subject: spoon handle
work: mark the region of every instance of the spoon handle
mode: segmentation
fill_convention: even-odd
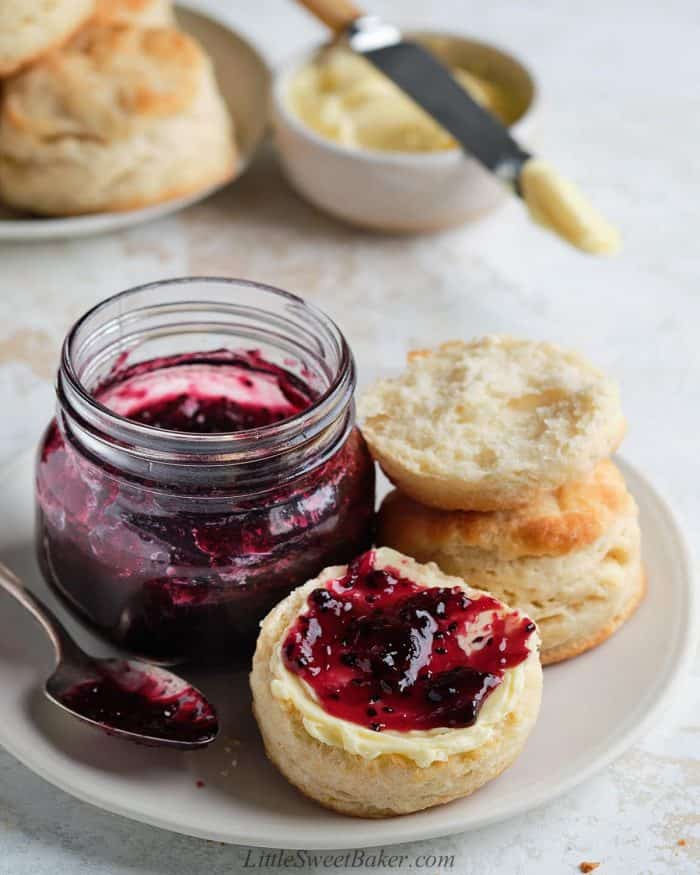
[[[29,611],[44,629],[54,646],[58,664],[68,652],[72,655],[80,654],[80,660],[84,659],[82,653],[53,612],[28,590],[24,586],[18,577],[2,563],[0,563],[0,590],[4,590]]]

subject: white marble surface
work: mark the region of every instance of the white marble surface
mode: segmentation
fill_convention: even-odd
[[[528,59],[541,84],[539,143],[546,154],[585,186],[598,205],[621,224],[626,240],[624,255],[614,261],[596,261],[577,254],[526,223],[518,203],[474,226],[429,237],[391,239],[353,231],[313,211],[289,192],[268,155],[237,186],[177,217],[129,232],[74,242],[0,247],[0,465],[35,441],[52,405],[51,379],[60,342],[69,323],[86,308],[111,292],[149,280],[195,272],[243,276],[276,284],[309,297],[338,319],[355,350],[364,382],[380,366],[398,366],[409,346],[496,330],[553,339],[581,349],[620,378],[630,427],[624,453],[645,470],[678,511],[694,548],[700,527],[698,444],[700,425],[700,252],[697,241],[697,205],[700,192],[700,103],[697,37],[700,18],[695,0],[667,0],[665,4],[594,0],[577,5],[554,0],[494,0],[487,4],[376,0],[372,8],[409,24],[449,28],[492,39]],[[407,847],[406,854],[454,854],[454,872],[491,874],[576,872],[581,860],[601,861],[600,873],[692,873],[700,869],[700,684],[696,673],[680,710],[606,772],[547,808],[477,833]],[[98,811],[57,791],[0,752],[0,875],[71,875],[80,871],[104,875],[201,875],[245,871],[246,851],[160,832]],[[210,2],[257,43],[273,64],[321,35],[321,29],[290,2],[272,0],[232,4]],[[449,871],[437,864],[425,871]]]

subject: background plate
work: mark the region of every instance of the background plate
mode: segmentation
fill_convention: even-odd
[[[219,86],[234,121],[239,157],[236,179],[247,169],[266,132],[270,73],[264,61],[253,46],[225,25],[210,16],[177,4],[176,9],[179,26],[186,32],[198,40],[212,58]],[[0,241],[31,241],[83,236],[115,230],[158,218],[178,211],[205,198],[228,183],[222,183],[191,195],[137,210],[62,218],[27,217],[0,205]]]
[[[102,735],[78,723],[44,699],[41,690],[52,663],[50,647],[36,623],[9,599],[0,595],[0,743],[36,773],[67,792],[117,814],[182,833],[230,843],[285,848],[349,848],[397,843],[456,833],[493,823],[547,802],[578,784],[624,751],[656,719],[664,716],[671,697],[682,682],[695,640],[695,609],[687,552],[671,512],[644,477],[627,463],[619,462],[640,508],[649,591],[640,609],[620,631],[600,647],[569,662],[546,668],[542,713],[523,754],[512,768],[469,798],[417,814],[382,820],[358,820],[326,811],[298,794],[266,761],[251,713],[245,675],[190,675],[216,703],[222,718],[222,737],[204,752],[185,754],[141,748]],[[26,455],[6,472],[0,483],[0,558],[21,575],[29,586],[55,607],[39,575],[33,553],[33,460]],[[84,646],[99,654],[110,652],[69,620],[67,624]]]

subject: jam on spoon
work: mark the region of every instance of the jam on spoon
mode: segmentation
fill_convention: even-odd
[[[325,711],[333,715],[377,731],[388,729],[402,731],[473,726],[486,699],[501,684],[505,671],[524,661],[530,652],[528,641],[536,626],[519,612],[509,612],[495,599],[484,594],[472,599],[460,587],[424,587],[403,576],[399,568],[375,568],[375,551],[369,551],[350,563],[346,575],[310,592],[305,612],[299,616],[282,644],[286,669],[301,677],[313,690]]]
[[[47,688],[49,695],[65,709],[99,725],[109,734],[116,730],[156,742],[160,740],[177,741],[192,745],[203,745],[212,740],[212,732],[216,733],[217,721],[213,708],[199,691],[178,677],[161,669],[132,660],[115,660],[100,661],[100,673],[93,679],[85,680],[67,688]]]
[[[112,735],[142,744],[188,750],[204,747],[214,740],[218,732],[218,722],[215,711],[203,694],[179,677],[164,669],[135,660],[107,659],[92,658],[79,648],[53,613],[20,583],[18,578],[0,562],[0,589],[10,595],[38,621],[52,642],[56,657],[56,668],[45,684],[45,693],[48,698],[79,719]]]

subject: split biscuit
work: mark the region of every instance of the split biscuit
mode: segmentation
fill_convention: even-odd
[[[432,350],[411,352],[406,370],[398,377],[378,381],[361,397],[362,430],[371,451],[390,480],[408,496],[424,504],[443,509],[494,510],[511,508],[531,502],[538,494],[588,474],[598,462],[610,455],[620,443],[626,429],[616,385],[579,355],[552,344],[494,335],[470,342],[452,341]]]

